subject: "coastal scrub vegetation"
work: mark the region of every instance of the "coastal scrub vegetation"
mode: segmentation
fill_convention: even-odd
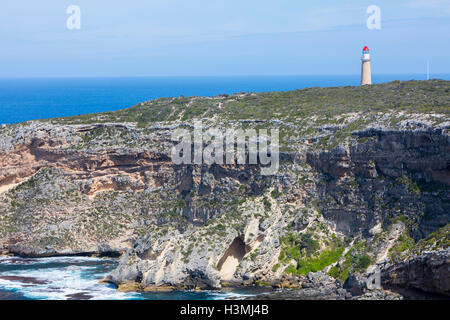
[[[359,272],[365,270],[368,266],[372,264],[373,258],[369,255],[369,251],[366,244],[366,241],[360,241],[353,246],[344,256],[342,260],[328,271],[328,275],[340,280],[343,284],[348,277],[350,273]]]
[[[449,115],[450,111],[449,101],[450,91],[450,82],[442,80],[432,80],[430,81],[397,81],[372,86],[338,87],[321,88],[317,87],[284,92],[275,92],[236,94],[230,96],[204,97],[195,97],[161,98],[141,103],[129,108],[113,112],[108,112],[53,119],[49,120],[54,123],[71,124],[103,123],[110,122],[130,122],[137,123],[139,128],[149,126],[156,122],[173,121],[185,121],[197,118],[211,118],[217,116],[224,120],[238,120],[255,119],[260,120],[283,119],[288,120],[309,118],[320,115],[326,123],[337,115],[345,113],[360,112],[384,112],[389,110],[402,111],[409,113],[425,113],[434,112]]]
[[[306,274],[310,272],[315,272],[323,270],[326,267],[338,261],[345,249],[345,243],[333,235],[332,240],[322,251],[320,241],[315,238],[315,234],[309,232],[299,234],[290,233],[282,237],[280,241],[282,245],[282,249],[279,256],[279,261],[284,264],[289,264],[285,271],[285,273],[296,275]],[[295,264],[291,263],[295,260]]]

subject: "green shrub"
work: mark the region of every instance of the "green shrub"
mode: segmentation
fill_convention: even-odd
[[[272,198],[276,199],[277,198],[281,196],[282,194],[278,189],[274,189],[271,193]]]
[[[270,211],[272,206],[271,202],[265,197],[263,199],[263,203],[266,211]]]
[[[415,242],[407,233],[403,233],[398,239],[396,243],[389,251],[390,257],[394,259],[396,259],[400,257],[401,253],[405,251],[406,250],[413,249],[415,246]]]

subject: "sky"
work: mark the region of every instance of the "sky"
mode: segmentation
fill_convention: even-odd
[[[338,75],[359,73],[361,50],[366,45],[371,48],[373,72],[378,74],[425,73],[428,59],[431,73],[450,73],[450,0],[319,0],[315,1],[287,0],[134,0],[121,1],[101,0],[15,0],[0,2],[0,77],[78,77],[143,76],[298,75]],[[381,29],[369,29],[365,23],[371,15],[366,12],[370,5],[379,6],[381,14]],[[71,15],[66,11],[71,4],[80,7],[80,29],[67,29],[67,21]]]

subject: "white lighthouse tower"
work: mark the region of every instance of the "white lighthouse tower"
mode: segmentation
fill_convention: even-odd
[[[369,49],[366,45],[363,49],[363,54],[361,59],[362,63],[361,80],[361,85],[370,85],[372,84],[371,71],[371,62],[370,51]]]

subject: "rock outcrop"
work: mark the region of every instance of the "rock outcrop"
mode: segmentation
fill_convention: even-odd
[[[432,293],[438,293],[446,296],[450,296],[450,249],[425,252],[418,256],[409,257],[404,261],[397,263],[387,263],[381,266],[381,281],[385,287],[398,288],[410,288]]]

